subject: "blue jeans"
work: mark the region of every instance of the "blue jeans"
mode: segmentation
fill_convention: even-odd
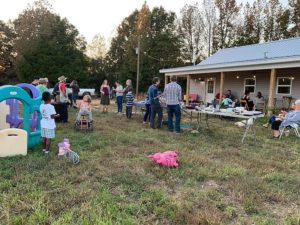
[[[123,96],[118,96],[116,97],[117,101],[117,110],[118,112],[122,112],[122,106],[123,100]]]
[[[76,105],[76,102],[78,98],[78,93],[72,93],[72,102],[73,100],[72,104]]]
[[[169,131],[173,131],[174,129],[173,121],[174,113],[176,118],[175,123],[175,130],[176,132],[180,132],[180,128],[181,114],[181,110],[179,105],[169,105],[167,106],[168,112],[168,127]]]
[[[143,121],[145,122],[150,121],[151,109],[151,108],[150,104],[146,104],[145,107],[145,112]]]

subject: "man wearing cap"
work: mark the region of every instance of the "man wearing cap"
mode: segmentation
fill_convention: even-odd
[[[48,91],[47,84],[48,83],[47,80],[49,79],[45,78],[40,78],[39,81],[39,85],[35,87],[39,90],[39,91],[41,95],[45,92]]]
[[[65,83],[67,78],[64,76],[62,76],[58,78],[59,80],[59,87],[60,97],[60,101],[63,105],[62,114],[61,116],[62,122],[68,122],[68,98],[66,85]]]

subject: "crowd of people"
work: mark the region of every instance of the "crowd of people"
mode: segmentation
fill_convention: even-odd
[[[145,104],[145,111],[143,121],[144,125],[145,124],[149,123],[150,127],[154,129],[160,129],[162,125],[163,111],[163,105],[166,105],[168,112],[168,128],[171,133],[174,129],[173,119],[175,115],[175,132],[180,134],[180,126],[181,114],[180,103],[182,100],[182,91],[180,86],[177,82],[177,77],[173,76],[170,83],[165,86],[164,92],[160,92],[160,80],[157,76],[153,78],[152,83],[149,87],[146,95]],[[129,120],[132,116],[132,110],[134,103],[134,97],[132,83],[130,79],[126,81],[126,85],[125,89],[119,81],[115,81],[115,86],[111,88],[116,97],[116,102],[117,108],[116,113],[122,116],[123,112],[123,103],[126,102],[126,116]],[[110,104],[110,87],[107,80],[104,80],[100,88],[101,98],[100,102],[103,107],[103,112],[107,112],[108,108],[107,106]]]
[[[32,83],[39,91],[42,95],[42,103],[41,107],[42,121],[41,120],[43,151],[47,154],[49,151],[51,139],[55,137],[55,124],[54,119],[60,117],[62,122],[68,122],[68,104],[71,103],[71,105],[79,110],[76,119],[78,123],[82,115],[87,115],[88,123],[93,123],[91,96],[85,95],[81,101],[77,104],[78,94],[80,89],[77,81],[73,80],[70,85],[72,91],[70,99],[66,83],[67,77],[62,76],[58,78],[58,82],[53,89],[53,93],[49,93],[47,78],[35,78]],[[169,131],[179,134],[181,130],[180,124],[181,122],[181,114],[182,88],[177,82],[177,77],[172,75],[170,83],[166,84],[162,93],[160,89],[161,80],[157,77],[154,77],[151,84],[147,90],[145,102],[145,109],[143,119],[143,124],[149,124],[150,128],[155,129],[160,129],[162,125],[163,111],[163,107],[167,108],[168,118],[167,122]],[[120,81],[116,81],[111,89],[107,80],[105,79],[99,88],[101,96],[100,104],[103,106],[103,112],[108,112],[108,107],[110,104],[110,99],[112,92],[116,97],[116,113],[123,116],[123,108],[124,102],[126,107],[126,112],[124,113],[128,119],[131,119],[135,96],[133,92],[132,80],[128,79],[124,88]],[[239,100],[232,94],[231,90],[227,90],[225,94],[221,96],[219,92],[212,103],[217,104],[221,107],[225,108],[230,107],[243,106],[249,110],[259,110],[265,107],[265,100],[261,92],[258,92],[255,98],[251,100],[249,91],[245,91],[244,95]],[[300,123],[300,100],[298,100],[292,105],[290,113],[283,109],[278,115],[272,115],[265,127],[271,125],[273,132],[273,138],[280,138],[280,129],[292,125],[294,126]],[[57,100],[62,106],[61,114],[57,114],[53,105],[51,105],[51,94],[57,94]],[[174,116],[175,118],[175,127],[174,124]]]
[[[221,108],[222,107],[225,108],[230,107],[234,107],[241,106],[250,111],[255,110],[262,110],[265,105],[265,99],[260,91],[258,92],[253,100],[251,100],[250,95],[250,91],[246,90],[243,95],[240,99],[237,98],[233,95],[231,90],[227,90],[225,94],[223,94],[222,99],[221,101],[220,98],[221,96],[219,92],[215,97],[213,104],[219,104]]]

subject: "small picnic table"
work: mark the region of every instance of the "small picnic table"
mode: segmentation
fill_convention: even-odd
[[[254,141],[256,141],[256,137],[255,122],[257,118],[261,118],[265,116],[262,114],[256,114],[259,112],[252,112],[250,111],[243,114],[239,114],[232,112],[222,112],[216,111],[218,112],[213,111],[201,110],[186,110],[190,115],[191,121],[193,117],[193,113],[197,115],[197,125],[198,123],[197,130],[201,129],[200,128],[200,124],[202,120],[202,117],[204,117],[205,122],[208,129],[209,129],[209,116],[226,117],[241,119],[245,120],[245,131],[242,138],[242,143],[244,143],[245,139],[249,134],[252,131],[254,137]]]

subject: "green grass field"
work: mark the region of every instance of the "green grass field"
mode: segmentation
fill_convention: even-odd
[[[130,121],[113,113],[103,114],[94,110],[95,129],[92,133],[74,132],[72,122],[66,125],[58,124],[57,133],[50,156],[46,157],[41,154],[41,147],[38,146],[25,157],[0,159],[0,224],[6,225],[15,224],[48,224],[59,225],[76,224],[80,225],[97,224],[175,224],[280,224],[293,225],[300,224],[300,141],[292,135],[281,140],[270,140],[270,130],[257,126],[258,139],[255,145],[249,138],[243,146],[241,142],[242,129],[235,128],[232,121],[212,119],[211,130],[205,129],[204,123],[199,134],[186,133],[179,136],[171,134],[163,130],[152,130],[141,123],[141,115],[135,115]],[[180,167],[176,169],[166,169],[154,165],[145,157],[149,154],[170,149],[178,150],[179,154]],[[57,145],[64,137],[70,138],[72,149],[80,154],[81,164],[73,165],[64,159],[57,159]],[[76,110],[70,109],[71,122],[74,118]]]

